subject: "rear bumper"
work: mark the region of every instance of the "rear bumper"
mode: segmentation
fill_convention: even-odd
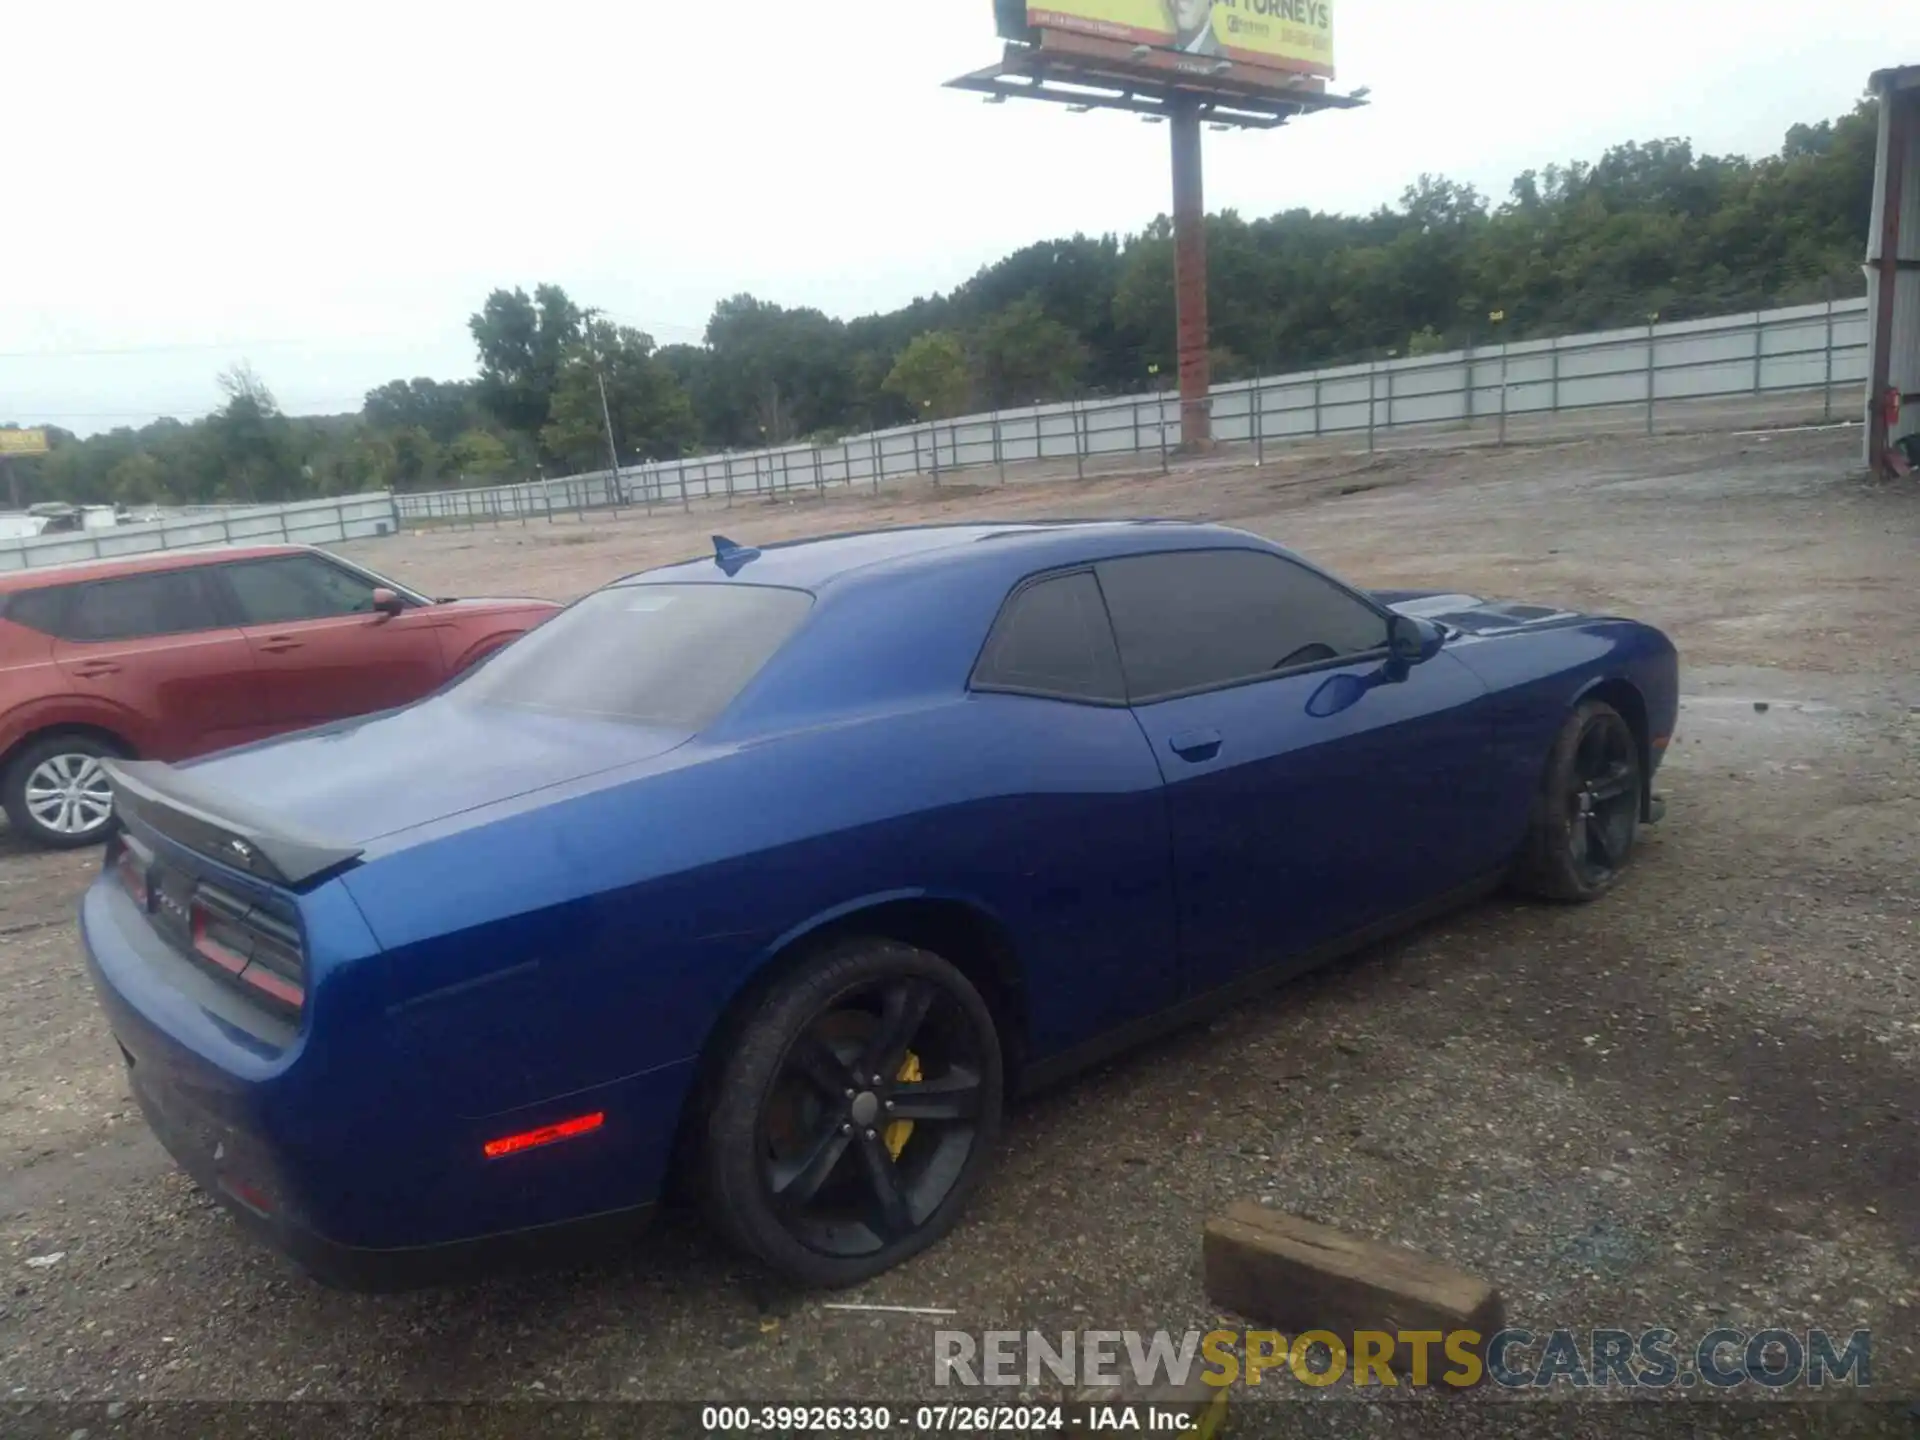
[[[245,1175],[245,1151],[206,1146],[204,1126],[181,1116],[140,1079],[138,1063],[129,1066],[131,1088],[152,1131],[180,1168],[227,1209],[247,1235],[284,1256],[317,1282],[334,1288],[366,1292],[390,1292],[461,1283],[512,1268],[605,1258],[606,1253],[642,1230],[656,1207],[649,1204],[573,1220],[438,1244],[397,1248],[366,1248],[336,1242],[273,1210],[273,1198]]]
[[[655,1141],[677,1121],[683,1066],[664,1067],[558,1100],[477,1119],[460,1115],[459,1097],[422,1089],[419,1057],[405,1058],[383,1030],[356,1030],[349,1050],[355,1085],[341,1085],[339,1053],[315,1053],[308,1035],[250,1033],[220,1008],[229,999],[216,988],[195,990],[193,969],[166,948],[119,885],[102,879],[82,902],[80,931],[86,963],[128,1071],[129,1085],[152,1131],[178,1165],[231,1212],[247,1232],[325,1283],[360,1290],[393,1290],[452,1282],[509,1265],[599,1254],[648,1218],[664,1172],[665,1146]],[[496,1161],[482,1158],[482,1139],[534,1128],[587,1108],[604,1108],[609,1120],[592,1140],[553,1145]]]

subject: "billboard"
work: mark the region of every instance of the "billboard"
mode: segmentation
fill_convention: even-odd
[[[47,433],[44,428],[24,429],[0,428],[0,457],[15,456],[35,456],[47,454],[49,450]]]
[[[1131,44],[1142,44],[1195,57],[1216,57],[1238,63],[1331,78],[1334,73],[1333,30],[1334,0],[1029,0],[1025,22],[1034,29],[1068,31]]]

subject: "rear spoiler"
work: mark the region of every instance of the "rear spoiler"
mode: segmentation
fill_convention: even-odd
[[[216,861],[280,886],[299,887],[354,863],[364,850],[300,832],[249,808],[245,802],[205,784],[192,773],[161,762],[103,759],[102,764],[113,786],[117,813]]]

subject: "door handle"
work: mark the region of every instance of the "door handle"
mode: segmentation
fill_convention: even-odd
[[[1221,749],[1222,739],[1218,731],[1209,729],[1187,731],[1173,735],[1169,741],[1170,748],[1181,758],[1193,763],[1203,762],[1215,758]]]
[[[119,673],[122,668],[116,663],[105,661],[93,661],[75,665],[73,672],[78,678],[88,679],[97,678]]]
[[[304,642],[290,636],[281,635],[267,637],[259,646],[262,651],[270,653],[280,653],[301,648]]]

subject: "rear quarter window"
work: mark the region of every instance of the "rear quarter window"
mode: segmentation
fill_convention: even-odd
[[[64,619],[65,639],[82,642],[120,641],[219,628],[220,620],[201,573],[189,567],[87,582],[76,586]]]
[[[1126,693],[1119,655],[1099,586],[1090,570],[1031,581],[1015,591],[996,620],[973,677],[973,688],[1103,704],[1125,703]]]
[[[54,586],[15,592],[0,601],[0,616],[11,622],[50,636],[60,637],[72,587]]]

